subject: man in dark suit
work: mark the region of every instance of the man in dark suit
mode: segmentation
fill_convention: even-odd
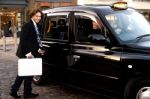
[[[37,57],[41,54],[42,55],[44,54],[44,50],[42,50],[42,47],[41,42],[39,36],[39,34],[38,25],[37,25],[41,19],[42,15],[42,12],[39,10],[34,10],[30,15],[31,20],[27,23],[26,22],[22,28],[22,31],[20,37],[20,41],[16,55],[20,58],[30,58]],[[21,96],[20,97],[17,93],[23,81],[24,81],[24,98],[33,98],[39,95],[39,94],[32,93],[32,82],[33,76],[25,76],[23,77],[17,76],[15,81],[11,88],[11,90],[10,95],[16,98],[20,98]]]

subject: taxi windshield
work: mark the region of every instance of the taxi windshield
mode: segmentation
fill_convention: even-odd
[[[147,36],[150,34],[150,25],[143,15],[134,11],[120,11],[117,13],[109,14],[105,16],[106,19],[121,41],[128,42],[135,40],[139,37],[144,36],[142,35]]]

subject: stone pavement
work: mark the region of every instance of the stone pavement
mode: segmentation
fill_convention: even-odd
[[[11,86],[14,81],[17,74],[17,62],[18,58],[15,55],[14,47],[12,38],[7,38],[7,42],[6,51],[3,51],[2,43],[0,41],[0,99],[15,99],[10,96],[9,95],[9,91]],[[43,86],[37,86],[33,84],[33,92],[41,94],[35,99],[104,99],[99,96],[93,95],[89,93],[84,92],[71,88],[66,87],[62,85],[54,84],[56,83],[49,82],[47,85]],[[19,91],[19,94],[22,95],[23,91],[23,87],[22,85]],[[8,42],[9,40],[9,44]]]

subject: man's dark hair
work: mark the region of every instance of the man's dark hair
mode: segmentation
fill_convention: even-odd
[[[43,15],[42,11],[38,9],[34,10],[30,13],[30,18],[32,18],[35,14],[39,12],[39,14],[40,12],[42,16]]]

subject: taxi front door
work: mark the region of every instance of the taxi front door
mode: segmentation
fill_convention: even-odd
[[[73,60],[74,62],[69,67],[69,81],[74,84],[84,88],[92,89],[93,91],[93,89],[97,91],[98,90],[103,90],[110,93],[118,90],[121,86],[120,80],[122,69],[120,65],[120,63],[121,49],[120,52],[115,51],[105,48],[105,46],[99,46],[83,44],[73,44],[72,47],[72,54]]]
[[[97,20],[95,17],[95,16],[90,14],[84,13],[75,13],[76,16],[75,21],[75,23],[79,26],[76,26],[75,36],[75,41],[72,43],[71,48],[72,63],[70,64],[68,68],[69,72],[69,81],[75,85],[82,87],[86,89],[87,88],[91,90],[102,90],[108,92],[115,92],[112,90],[116,90],[120,88],[121,82],[120,84],[120,79],[122,72],[122,68],[120,62],[121,62],[120,57],[121,57],[122,49],[120,48],[115,47],[109,48],[104,44],[96,43],[90,41],[92,40],[89,40],[89,36],[91,28],[92,28],[90,24],[94,21]],[[95,40],[97,38],[99,34],[95,34],[96,36]],[[96,19],[94,20],[93,20],[94,18]]]

